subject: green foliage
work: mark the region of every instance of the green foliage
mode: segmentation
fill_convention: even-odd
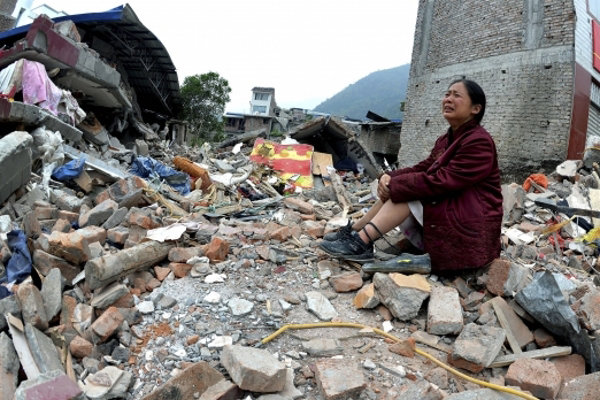
[[[410,64],[406,64],[399,67],[374,72],[352,84],[317,106],[314,111],[329,113],[336,116],[345,116],[356,119],[364,120],[366,115],[369,110],[389,119],[402,119],[401,103],[405,100],[409,74]]]
[[[223,138],[224,123],[222,119],[226,104],[230,101],[229,93],[231,92],[228,81],[215,72],[210,72],[186,77],[180,91],[183,102],[182,118],[188,121],[190,129],[195,137],[194,143],[201,143],[207,140],[218,140],[219,137]]]

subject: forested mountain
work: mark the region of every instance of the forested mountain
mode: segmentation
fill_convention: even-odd
[[[403,114],[400,110],[401,102],[405,100],[409,74],[410,64],[406,64],[398,67],[374,72],[352,84],[317,106],[314,111],[329,113],[336,116],[365,120],[367,111],[372,111],[388,119],[402,119]]]

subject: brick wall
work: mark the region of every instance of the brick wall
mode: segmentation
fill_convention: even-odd
[[[401,166],[412,165],[427,156],[436,138],[447,130],[447,123],[441,116],[441,99],[450,81],[465,76],[479,83],[487,94],[488,104],[483,124],[493,136],[498,148],[500,165],[506,178],[531,173],[542,167],[549,168],[565,159],[570,123],[573,81],[574,39],[575,22],[573,0],[491,0],[487,1],[471,0],[454,1],[420,0],[414,43],[399,161]]]

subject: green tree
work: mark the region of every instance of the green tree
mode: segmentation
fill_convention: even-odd
[[[225,105],[230,101],[229,93],[231,92],[228,81],[215,72],[201,74],[186,77],[180,91],[183,102],[183,118],[187,120],[197,143],[213,138],[221,138],[223,134],[224,123],[222,117],[225,109]]]

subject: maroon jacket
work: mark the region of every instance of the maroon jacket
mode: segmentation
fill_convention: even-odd
[[[423,224],[423,236],[425,251],[431,255],[433,271],[452,270],[482,267],[500,255],[500,235],[502,216],[502,199],[500,177],[495,144],[489,133],[473,119],[460,127],[454,133],[450,127],[447,133],[438,138],[431,153],[428,158],[412,167],[389,172],[392,178],[389,184],[391,199],[394,203],[420,200],[423,204],[424,211]]]

